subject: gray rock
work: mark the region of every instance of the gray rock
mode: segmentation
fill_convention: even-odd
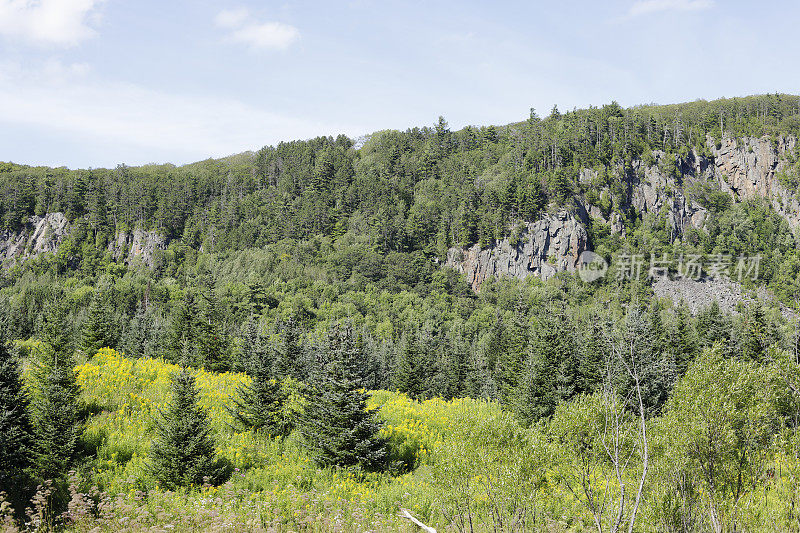
[[[577,268],[580,254],[587,249],[586,213],[579,209],[577,213],[563,211],[553,215],[546,216],[535,222],[526,224],[520,235],[519,242],[514,246],[507,237],[491,248],[481,249],[477,244],[466,250],[456,247],[452,248],[448,251],[446,264],[463,273],[475,291],[479,291],[481,285],[490,276],[511,276],[522,279],[532,275],[546,279],[559,272],[566,271],[574,272]]]
[[[0,262],[7,267],[16,262],[20,262],[47,252],[54,252],[69,232],[69,223],[63,213],[57,212],[47,214],[43,217],[37,216],[30,217],[19,232],[3,231],[0,235]]]

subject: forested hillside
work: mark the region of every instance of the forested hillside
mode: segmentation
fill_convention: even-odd
[[[798,348],[800,341],[794,310],[800,309],[800,158],[800,96],[777,94],[663,106],[604,107],[528,116],[524,122],[451,131],[443,117],[432,127],[376,132],[357,144],[345,136],[291,142],[197,164],[73,170],[0,163],[0,305],[7,387],[0,390],[0,428],[14,427],[15,405],[32,414],[17,433],[3,433],[3,443],[49,441],[28,458],[3,456],[0,465],[27,464],[15,474],[29,484],[55,479],[54,493],[92,516],[36,517],[79,529],[102,515],[100,492],[127,494],[97,527],[113,529],[129,504],[153,494],[152,505],[168,508],[169,491],[204,484],[191,498],[213,498],[224,479],[238,508],[216,509],[226,517],[244,513],[248,494],[271,494],[273,509],[258,526],[308,530],[337,502],[353,530],[400,527],[393,517],[401,504],[442,527],[470,531],[466,515],[501,530],[612,530],[606,499],[619,497],[618,512],[636,530],[753,529],[766,516],[796,530],[796,511],[780,502],[796,502]],[[653,295],[653,257],[666,278],[687,278],[686,259],[699,265],[689,288],[720,275],[711,265],[724,259],[740,297],[700,306]],[[605,276],[589,282],[576,275],[583,251],[593,251],[610,267]],[[184,457],[173,445],[177,435],[198,435],[197,457]],[[695,448],[716,431],[729,432],[712,458]],[[24,361],[21,388],[8,379],[18,361]],[[197,465],[197,472],[175,474],[175,459]],[[642,257],[643,275],[629,276],[630,257]],[[723,465],[719,475],[703,470],[716,460]],[[30,493],[14,491],[17,509]],[[204,527],[205,514],[184,528]],[[479,450],[499,457],[496,468]],[[632,465],[621,474],[606,466]],[[72,495],[65,477],[74,469]],[[747,259],[747,276],[735,276]],[[353,427],[346,440],[337,429]]]

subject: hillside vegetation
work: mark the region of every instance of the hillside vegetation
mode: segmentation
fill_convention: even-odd
[[[359,147],[344,136],[298,141],[180,167],[165,165],[78,170],[0,164],[0,445],[0,483],[6,527],[120,530],[389,530],[415,527],[398,515],[401,508],[443,531],[726,531],[797,530],[798,376],[800,269],[797,139],[800,135],[800,97],[777,94],[666,106],[604,107],[531,116],[521,123],[450,131],[443,118],[432,128],[376,132]],[[537,221],[565,219],[585,232],[585,246],[611,265],[606,276],[588,283],[571,272],[467,281],[451,258],[468,246],[476,253],[516,255]],[[716,258],[759,258],[757,275],[741,279],[741,302],[697,307],[655,297],[648,276],[628,280],[619,266],[640,253],[647,273],[651,257],[695,258],[706,266]]]

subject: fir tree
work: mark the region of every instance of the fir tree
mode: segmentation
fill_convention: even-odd
[[[221,326],[221,314],[213,283],[209,283],[203,294],[204,304],[201,310],[200,316],[195,318],[196,322],[195,326],[197,350],[197,354],[200,364],[208,370],[219,372],[230,370],[230,361],[227,337]]]
[[[293,315],[283,323],[281,330],[281,348],[275,362],[275,377],[282,378],[289,376],[297,379],[302,378],[305,373],[303,367],[303,357],[304,349],[302,341],[302,333],[296,317]]]
[[[81,349],[88,356],[93,356],[101,347],[116,347],[113,317],[113,309],[111,305],[112,292],[110,282],[106,277],[100,281],[95,289],[82,330],[81,341]]]
[[[307,407],[301,419],[301,430],[304,444],[315,461],[322,466],[358,467],[367,470],[380,470],[385,466],[387,454],[386,442],[378,436],[380,425],[377,419],[377,413],[365,410],[369,394],[363,389],[358,370],[361,359],[357,340],[350,325],[333,327],[329,333],[325,366],[314,397]]]
[[[192,484],[200,485],[206,482],[216,484],[224,481],[230,472],[228,466],[217,458],[211,429],[207,415],[198,404],[198,394],[194,376],[189,370],[184,368],[172,377],[172,399],[156,425],[156,433],[150,453],[150,468],[153,475],[162,486],[171,489]]]
[[[418,333],[412,327],[406,334],[402,344],[399,363],[397,366],[394,382],[395,389],[405,393],[410,397],[416,399],[421,399],[425,397],[428,386],[426,379],[425,359],[422,346],[418,338]]]
[[[702,348],[710,347],[718,342],[724,347],[729,345],[731,341],[730,321],[721,311],[718,303],[715,299],[710,306],[698,313],[697,320],[697,330],[700,343]]]
[[[15,488],[21,487],[24,483],[24,474],[31,463],[30,451],[32,444],[32,430],[28,410],[29,404],[27,395],[22,387],[22,375],[19,363],[10,353],[3,338],[0,336],[0,491],[9,493]]]
[[[124,353],[130,357],[154,357],[158,351],[158,337],[156,329],[156,323],[152,314],[145,306],[140,304],[135,315],[131,319],[125,329],[121,343],[121,347]]]
[[[78,416],[78,398],[79,390],[73,369],[74,365],[66,321],[66,310],[62,302],[50,302],[44,314],[42,332],[43,340],[33,352],[32,370],[33,392],[31,404],[31,411],[35,442],[33,452],[37,474],[46,479],[53,479],[63,476],[76,458],[78,441],[82,431],[82,424]]]
[[[247,357],[249,361],[247,373],[252,377],[250,382],[241,384],[238,389],[238,398],[234,400],[233,415],[245,427],[263,431],[272,436],[289,434],[292,428],[291,421],[285,416],[284,412],[287,396],[284,392],[280,382],[273,377],[273,356],[265,346],[251,346],[252,342],[260,343],[260,337],[255,330],[254,321],[250,321],[243,351],[251,354]]]

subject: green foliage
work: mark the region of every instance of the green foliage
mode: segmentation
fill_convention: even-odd
[[[251,377],[251,381],[243,383],[238,388],[238,394],[239,398],[235,401],[234,416],[244,427],[262,431],[271,436],[287,436],[292,428],[294,422],[285,416],[288,396],[281,383],[275,378],[273,366],[274,357],[270,350],[263,345],[260,337],[255,330],[255,323],[250,321],[248,326],[249,334],[245,339],[246,345],[243,350],[250,354],[246,359],[247,363],[246,368]]]
[[[325,360],[313,395],[300,420],[300,428],[305,446],[310,456],[321,466],[358,467],[370,471],[385,469],[387,453],[385,441],[378,434],[380,426],[375,413],[366,410],[369,395],[362,387],[358,369],[360,362],[358,342],[350,325],[334,327],[329,334]]]
[[[28,395],[23,388],[20,363],[11,353],[4,340],[0,335],[0,491],[7,493],[21,489],[25,484],[25,473],[31,465],[32,429],[30,420]]]
[[[185,369],[173,375],[172,382],[172,399],[167,409],[162,413],[157,425],[157,433],[153,441],[150,453],[150,467],[153,475],[162,486],[172,489],[191,485],[216,484],[223,482],[231,474],[227,464],[219,460],[216,455],[212,432],[206,414],[198,404],[198,393],[196,389],[194,376]]]
[[[53,479],[65,477],[77,457],[79,440],[83,427],[79,417],[78,388],[73,370],[73,360],[70,353],[56,350],[51,344],[40,343],[33,354],[31,417],[34,430],[34,440],[33,453],[36,473],[43,479]]]

